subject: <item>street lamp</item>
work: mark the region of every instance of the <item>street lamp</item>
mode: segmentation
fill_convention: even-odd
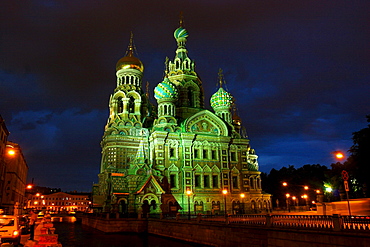
[[[340,151],[335,151],[331,153],[334,154],[335,158],[339,160],[346,158],[345,157],[344,153]]]
[[[286,202],[288,211],[290,212],[290,208],[289,201],[290,194],[288,192],[286,195]]]
[[[244,202],[245,194],[243,193],[240,194],[241,199],[241,203],[242,209],[241,211],[243,211],[240,213],[244,214]]]
[[[306,210],[308,210],[308,203],[307,198],[308,200],[308,195],[306,194],[302,195],[301,198],[303,198],[305,200],[306,206]]]
[[[192,193],[191,190],[187,190],[186,192],[188,199],[188,220],[190,220],[190,197]]]
[[[297,205],[298,207],[298,204],[296,202],[296,198],[297,200],[296,196],[292,196],[293,204],[293,206]]]
[[[227,217],[226,202],[226,197],[228,192],[227,189],[223,189],[222,192],[224,196],[224,206],[225,212],[224,213],[225,217]]]

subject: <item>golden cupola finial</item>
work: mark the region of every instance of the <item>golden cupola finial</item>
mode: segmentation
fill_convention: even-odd
[[[139,72],[143,72],[144,68],[143,64],[142,63],[139,59],[134,56],[134,50],[135,48],[133,40],[133,34],[131,31],[129,44],[125,55],[125,56],[118,61],[116,65],[116,71],[123,69],[135,69],[141,71]]]

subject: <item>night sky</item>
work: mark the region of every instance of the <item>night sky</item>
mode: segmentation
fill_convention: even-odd
[[[264,172],[290,165],[297,167],[307,164],[329,165],[334,162],[331,152],[338,150],[347,151],[352,144],[352,133],[367,126],[366,115],[370,113],[370,1],[304,1],[248,0],[140,1],[106,1],[84,0],[62,1],[43,0],[25,1],[17,0],[9,1],[1,0],[0,17],[0,111],[10,132],[9,140],[18,143],[22,149],[29,167],[28,180],[34,179],[35,185],[59,188],[65,191],[91,191],[92,184],[98,182],[101,153],[100,143],[108,116],[108,99],[116,86],[115,64],[126,52],[131,31],[133,32],[137,56],[145,65],[143,84],[149,81],[151,90],[163,79],[165,57],[174,58],[176,47],[173,31],[179,26],[179,14],[183,12],[184,26],[189,32],[187,46],[189,57],[196,62],[196,71],[202,80],[205,93],[205,103],[209,106],[209,98],[217,90],[218,70],[223,68],[227,89],[236,99],[237,106],[252,145],[259,157],[260,170]]]

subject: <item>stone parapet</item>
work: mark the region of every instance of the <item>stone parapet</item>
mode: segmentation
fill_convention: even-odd
[[[103,218],[95,219],[92,217],[84,216],[82,223],[107,233],[112,232],[124,232],[147,233],[156,235],[210,246],[298,246],[302,247],[321,246],[335,247],[338,246],[369,246],[368,241],[370,235],[370,231],[343,231],[339,232],[332,229],[292,228],[257,226],[253,226],[242,224],[230,224],[211,222],[199,221],[198,219],[190,220],[181,220],[147,219],[143,220],[131,219],[113,219],[107,220]]]

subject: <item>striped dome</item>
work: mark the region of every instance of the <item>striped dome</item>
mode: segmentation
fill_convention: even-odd
[[[225,107],[231,107],[233,98],[230,93],[229,93],[222,88],[221,86],[216,93],[212,95],[210,101],[212,108]]]
[[[178,95],[178,92],[176,86],[167,78],[165,78],[164,81],[158,84],[156,88],[155,86],[154,92],[154,96],[157,100],[165,98],[172,99],[177,99]]]
[[[177,28],[174,32],[174,36],[176,40],[181,39],[181,38],[184,39],[185,37],[185,40],[188,36],[188,34],[187,30],[181,27]]]

